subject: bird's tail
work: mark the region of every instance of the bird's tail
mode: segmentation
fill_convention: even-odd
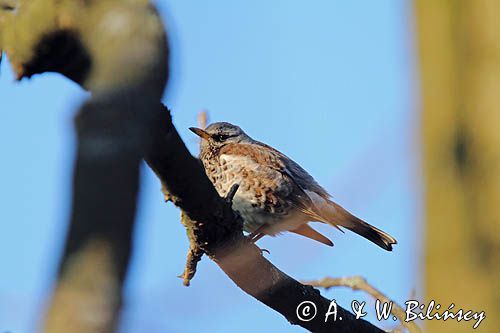
[[[349,213],[350,218],[340,222],[340,225],[357,234],[371,241],[387,251],[392,251],[392,245],[397,243],[396,239],[391,236],[385,232],[371,225],[356,217]]]
[[[367,223],[353,215],[339,205],[327,199],[323,199],[321,204],[317,205],[319,215],[322,221],[336,227],[341,226],[371,241],[387,251],[392,251],[392,245],[397,243],[396,239],[385,232]],[[315,200],[315,203],[319,203],[319,200]]]

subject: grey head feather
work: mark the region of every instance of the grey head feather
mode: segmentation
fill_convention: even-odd
[[[227,122],[217,122],[211,124],[204,129],[213,139],[211,143],[213,144],[242,143],[249,143],[253,141],[240,127]]]

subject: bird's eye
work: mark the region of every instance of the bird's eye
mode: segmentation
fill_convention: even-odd
[[[218,141],[223,141],[225,140],[230,136],[222,134],[218,134],[216,137],[217,142]]]

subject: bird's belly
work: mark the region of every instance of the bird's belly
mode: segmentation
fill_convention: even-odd
[[[285,217],[283,214],[278,215],[268,211],[262,206],[257,203],[254,197],[250,197],[243,195],[236,195],[233,201],[233,208],[242,218],[244,222],[244,230],[248,232],[252,232],[264,225],[270,225],[278,223]]]
[[[269,235],[274,236],[283,232],[293,230],[309,220],[304,214],[293,208],[283,211],[277,212],[273,212],[266,208],[255,203],[255,198],[249,198],[244,195],[235,196],[233,203],[233,209],[239,213],[244,222],[244,230],[247,232],[253,232],[263,225],[267,226],[264,233]]]

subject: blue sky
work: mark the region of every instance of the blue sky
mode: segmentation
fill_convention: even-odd
[[[269,260],[296,279],[313,279],[328,276],[361,275],[399,302],[404,302],[419,285],[420,257],[420,197],[417,125],[411,5],[406,1],[320,1],[305,3],[301,1],[220,1],[160,1],[158,6],[167,23],[172,49],[172,76],[164,100],[173,111],[174,123],[194,154],[197,150],[197,140],[187,128],[196,124],[196,115],[201,110],[208,110],[212,121],[229,121],[239,125],[255,138],[274,146],[302,165],[332,194],[336,201],[360,217],[395,236],[399,242],[393,253],[386,252],[352,233],[342,234],[325,226],[317,226],[335,242],[334,249],[291,235],[262,239],[259,244],[270,251]],[[0,169],[0,331],[19,333],[37,332],[35,322],[50,290],[65,232],[70,196],[70,182],[74,145],[72,118],[78,106],[88,95],[73,83],[57,74],[45,74],[15,84],[8,63],[3,62],[0,74],[0,147],[2,154]],[[134,254],[126,286],[126,304],[121,332],[235,332],[302,332],[300,328],[292,327],[278,314],[244,294],[208,258],[202,261],[191,287],[185,288],[176,276],[182,271],[188,244],[175,207],[163,203],[159,183],[148,169],[144,166]],[[362,293],[339,289],[323,293],[347,307],[353,299],[368,300]]]

